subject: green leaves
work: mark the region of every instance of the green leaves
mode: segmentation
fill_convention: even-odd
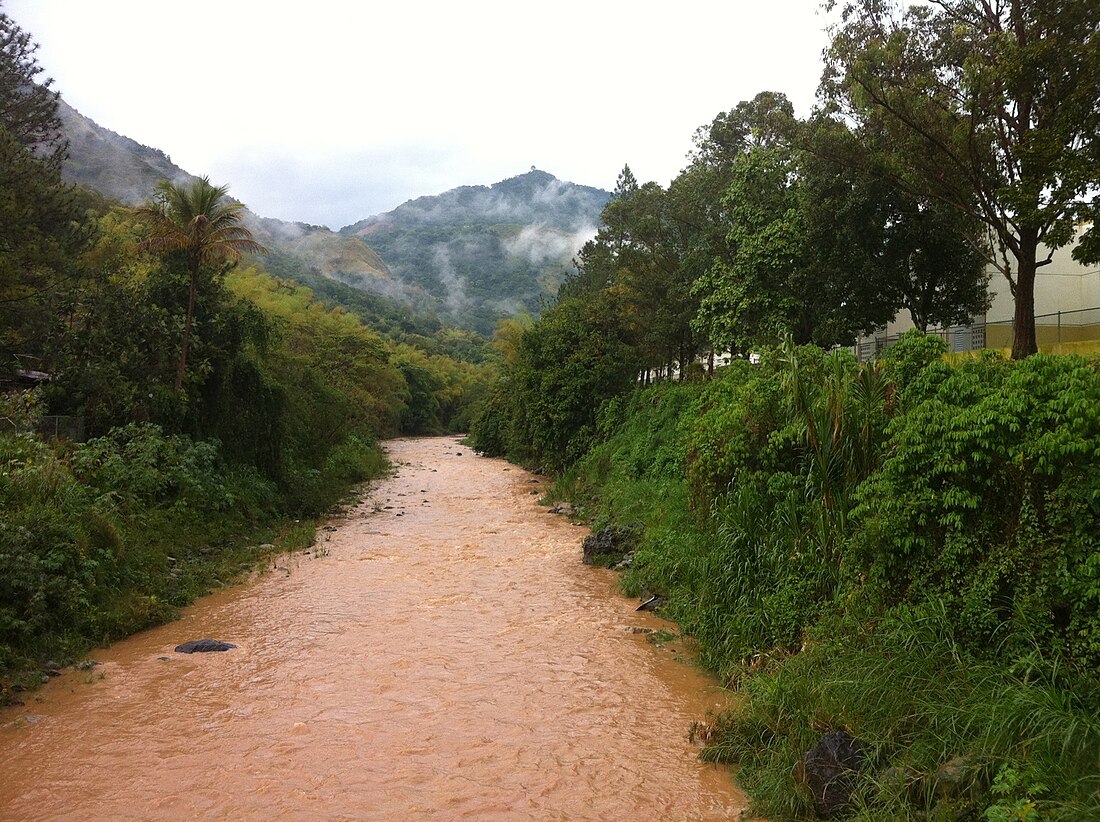
[[[952,367],[933,363],[904,390],[906,411],[891,424],[890,452],[880,471],[860,487],[856,515],[862,530],[853,546],[885,601],[943,597],[966,615],[966,636],[975,648],[987,647],[997,633],[1002,654],[1018,652],[1039,636],[1082,664],[1094,664],[1100,625],[1096,603],[1072,594],[1093,574],[1097,541],[1093,535],[1100,512],[1100,484],[1093,469],[1100,444],[1100,375],[1081,358],[1037,356],[1016,364],[989,358]]]
[[[486,453],[505,453],[520,461],[559,469],[570,464],[586,452],[595,434],[598,410],[603,402],[623,392],[635,383],[640,365],[630,344],[629,330],[613,293],[601,292],[591,296],[566,298],[544,314],[540,321],[522,332],[516,347],[514,363],[505,366],[493,396],[470,431],[473,445]]]

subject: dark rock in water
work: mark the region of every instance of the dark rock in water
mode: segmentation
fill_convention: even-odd
[[[608,567],[622,561],[626,555],[634,549],[640,535],[640,527],[636,525],[626,525],[624,526],[608,526],[586,537],[582,545],[583,559],[584,563]]]
[[[829,818],[849,808],[857,775],[867,761],[866,745],[843,730],[826,733],[814,748],[804,754],[796,769],[795,778],[810,790],[815,811],[820,818]]]
[[[175,652],[191,654],[192,653],[221,652],[236,648],[237,646],[232,644],[210,639],[202,639],[204,640],[192,641],[176,646]]]
[[[100,664],[99,662],[93,659],[89,659],[81,662],[76,665],[76,668],[81,671],[87,671],[92,669]]]

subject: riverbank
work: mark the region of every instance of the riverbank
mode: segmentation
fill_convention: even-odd
[[[0,434],[0,498],[4,511],[0,527],[0,705],[23,701],[29,691],[95,646],[106,645],[151,626],[175,619],[181,608],[259,566],[270,554],[300,550],[313,543],[316,521],[296,508],[283,489],[251,468],[223,462],[216,444],[163,434],[156,426],[130,426],[86,444],[47,443],[27,434]],[[357,483],[379,474],[386,465],[380,451],[366,443],[344,446],[340,462],[313,477],[317,502],[330,506]]]
[[[765,353],[758,364],[738,360],[712,380],[647,387],[607,399],[583,426],[546,431],[539,443],[569,442],[568,453],[532,451],[527,410],[499,400],[474,428],[474,444],[490,450],[515,444],[521,458],[566,466],[552,494],[584,509],[598,528],[614,525],[633,535],[624,591],[659,596],[666,614],[697,640],[701,660],[744,698],[715,724],[707,758],[733,763],[757,810],[773,819],[810,819],[823,812],[874,821],[941,818],[1083,819],[1100,817],[1100,687],[1096,682],[1100,628],[1096,578],[1100,508],[1095,458],[1100,451],[1100,368],[1095,360],[1040,355],[1015,363],[990,355],[947,364],[939,341],[914,335],[900,342],[880,364],[858,365],[849,355],[787,345]],[[840,777],[829,806],[809,768],[818,744],[841,741],[850,753],[832,765]]]
[[[687,734],[690,724],[725,703],[724,691],[672,649],[646,639],[666,623],[617,593],[616,574],[580,563],[583,529],[537,505],[543,481],[502,461],[480,458],[451,438],[387,442],[395,473],[374,486],[371,496],[323,530],[313,554],[258,578],[256,584],[217,593],[186,610],[183,619],[142,633],[95,656],[102,663],[90,672],[59,677],[37,694],[45,700],[7,714],[23,718],[0,729],[0,805],[14,814],[179,817],[308,815],[370,819],[624,819],[647,815],[704,820],[735,818],[745,803],[726,769],[700,762]],[[172,653],[176,643],[208,636],[238,645],[227,653],[188,656]]]

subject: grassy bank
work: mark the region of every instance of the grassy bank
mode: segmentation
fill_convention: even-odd
[[[130,425],[84,444],[49,444],[29,434],[0,435],[0,504],[6,512],[0,525],[0,705],[17,699],[20,692],[41,682],[47,663],[68,664],[94,646],[107,644],[142,629],[175,618],[180,608],[256,566],[272,553],[299,550],[313,543],[316,520],[301,512],[302,483],[308,484],[308,499],[323,509],[339,501],[353,484],[381,474],[387,464],[375,446],[353,439],[334,451],[320,467],[282,488],[250,467],[226,462],[217,443],[167,435],[155,425]]]
[[[860,741],[862,764],[840,816],[865,819],[1100,819],[1100,582],[1100,476],[1100,373],[1094,360],[1040,355],[1017,363],[992,355],[946,364],[939,341],[912,336],[878,366],[859,366],[847,355],[789,346],[767,354],[758,366],[737,362],[711,382],[658,385],[604,402],[589,451],[560,475],[556,491],[598,512],[596,525],[631,524],[640,535],[632,565],[622,580],[627,592],[662,594],[666,613],[697,639],[702,662],[745,696],[737,709],[717,720],[707,758],[734,763],[758,811],[774,819],[814,818],[811,792],[798,780],[798,763],[826,732],[844,730]]]

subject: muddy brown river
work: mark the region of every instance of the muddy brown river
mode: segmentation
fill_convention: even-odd
[[[501,461],[477,457],[451,437],[389,442],[397,472],[320,536],[312,554],[283,555],[257,580],[210,596],[185,612],[184,618],[92,654],[102,664],[86,673],[69,669],[17,708],[0,710],[0,818],[7,819],[704,820],[735,819],[746,802],[725,769],[701,763],[687,736],[690,723],[725,701],[724,691],[685,660],[675,645],[657,645],[634,628],[671,628],[617,593],[616,574],[581,565],[579,546],[585,530],[537,505],[535,477]],[[174,654],[177,643],[211,637],[238,645],[229,653]]]

